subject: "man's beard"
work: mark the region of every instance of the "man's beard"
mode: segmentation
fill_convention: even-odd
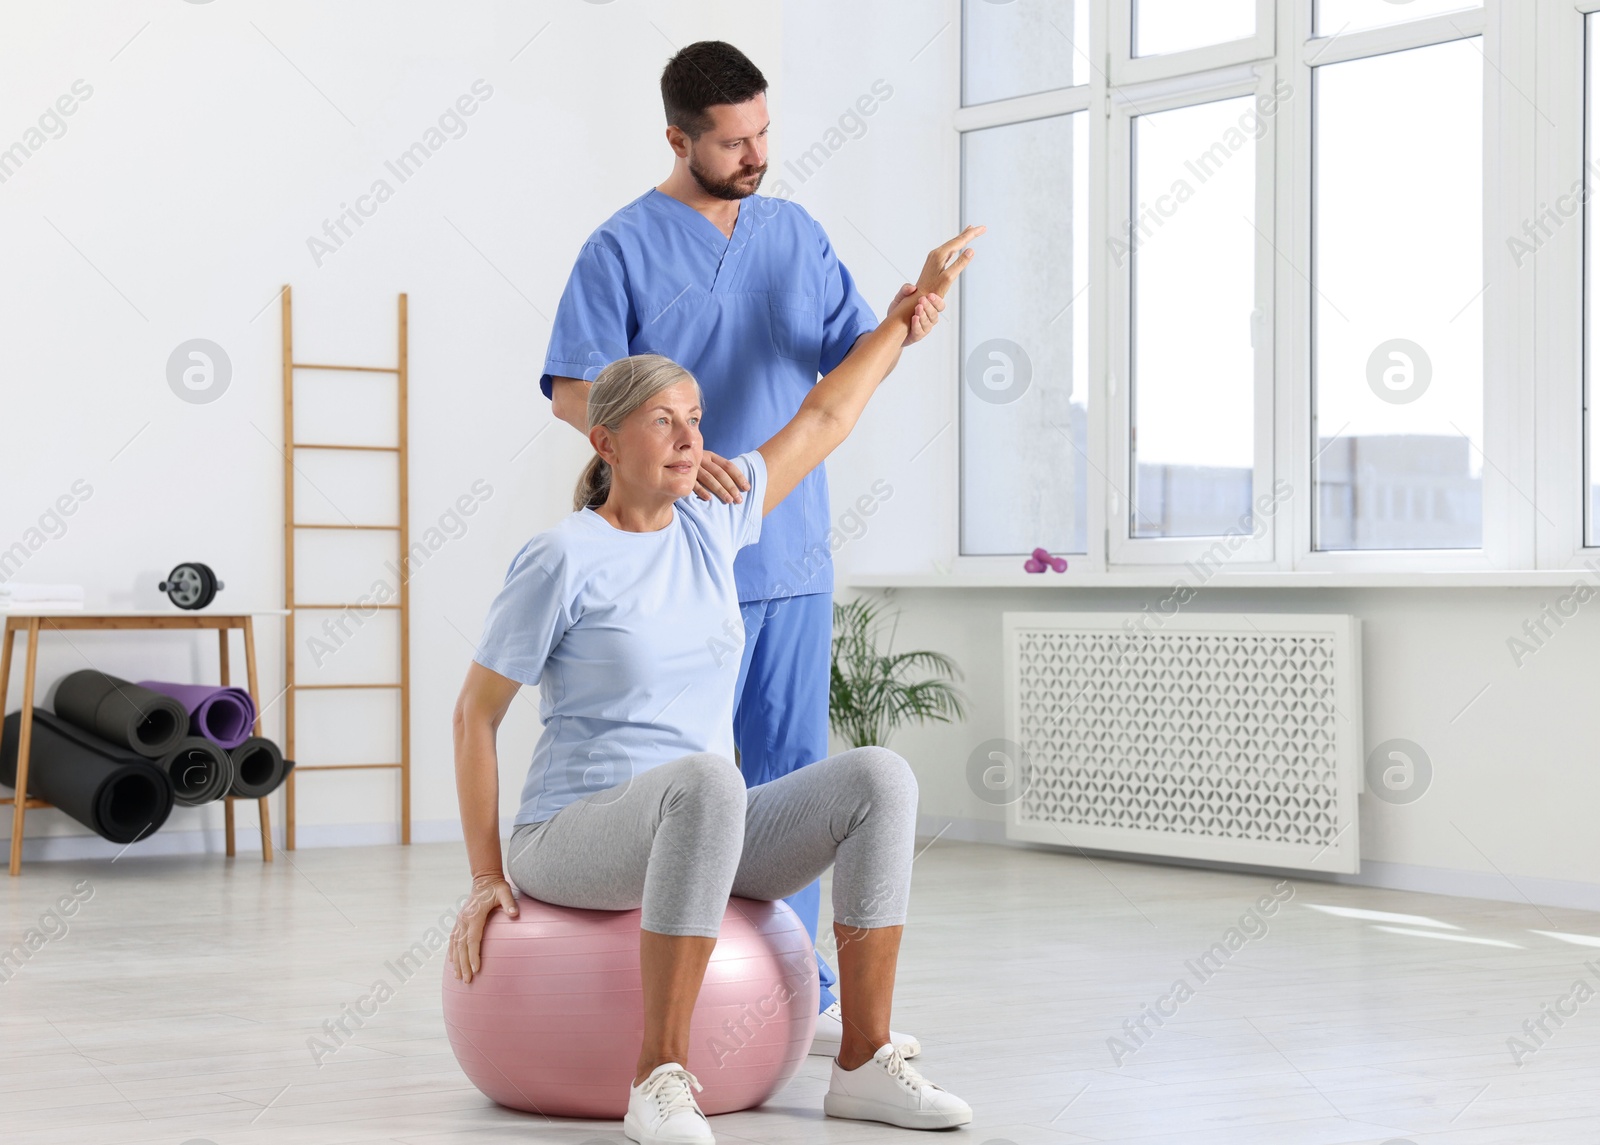
[[[743,171],[737,176],[721,182],[713,181],[697,164],[691,153],[688,163],[689,172],[703,191],[713,197],[725,200],[738,200],[747,197],[759,188],[760,182],[767,169],[765,164],[752,171]],[[756,176],[755,186],[747,186],[744,180],[751,174]]]

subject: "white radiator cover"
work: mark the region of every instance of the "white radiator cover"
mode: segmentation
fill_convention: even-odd
[[[1348,873],[1359,871],[1358,792],[1363,788],[1359,619],[1348,615],[1206,614],[1157,618],[1151,614],[1033,612],[1003,614],[1007,692],[1007,736],[1016,750],[1015,790],[1008,792],[1008,838],[1080,848]]]

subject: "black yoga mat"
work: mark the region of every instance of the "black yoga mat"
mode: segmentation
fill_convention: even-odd
[[[230,792],[234,778],[234,765],[228,753],[214,742],[204,737],[192,736],[183,738],[170,752],[160,758],[157,765],[168,775],[174,789],[176,803],[183,806],[199,806],[222,798]]]
[[[189,713],[178,700],[95,670],[80,670],[65,676],[58,684],[54,701],[55,714],[76,727],[149,758],[160,758],[175,748],[188,731]]]
[[[164,824],[174,805],[174,790],[167,774],[147,759],[74,727],[43,708],[34,708],[27,795],[43,799],[113,843],[126,844],[150,836]],[[6,716],[0,736],[0,784],[16,787],[21,711]]]
[[[271,740],[261,737],[251,737],[228,753],[233,764],[234,776],[232,788],[228,794],[243,798],[261,798],[276,790],[284,781],[294,765],[293,761],[285,760],[279,747]]]

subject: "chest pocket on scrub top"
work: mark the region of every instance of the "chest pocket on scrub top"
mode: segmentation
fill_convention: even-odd
[[[767,296],[770,326],[773,348],[781,356],[803,362],[815,364],[820,360],[822,334],[819,301],[815,295],[794,292],[772,291]]]

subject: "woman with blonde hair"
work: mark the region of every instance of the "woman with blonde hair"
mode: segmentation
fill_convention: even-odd
[[[882,747],[855,748],[747,790],[733,762],[732,716],[739,659],[717,643],[744,638],[733,568],[737,551],[758,539],[763,518],[846,438],[911,331],[919,337],[937,322],[944,295],[974,253],[965,245],[985,230],[972,226],[929,254],[916,287],[811,390],[790,422],[759,448],[734,459],[749,480],[749,492],[731,503],[693,497],[702,448],[697,381],[669,359],[648,353],[621,359],[604,368],[588,393],[589,437],[597,453],[578,483],[573,514],[528,542],[515,557],[488,619],[453,715],[457,785],[475,892],[450,937],[449,959],[457,977],[472,981],[485,922],[494,909],[518,913],[512,886],[542,902],[589,909],[642,910],[640,951],[645,1027],[623,1130],[642,1145],[710,1143],[714,1137],[692,1094],[699,1084],[686,1068],[690,1017],[730,894],[769,901],[791,895],[831,867],[844,1034],[823,1106],[827,1115],[929,1129],[969,1123],[972,1109],[910,1067],[890,1038],[890,1008],[913,854],[917,785],[906,760]],[[533,755],[504,868],[500,861],[496,731],[518,689],[538,684],[544,726]]]

